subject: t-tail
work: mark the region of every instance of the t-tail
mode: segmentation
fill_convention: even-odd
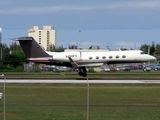
[[[51,56],[47,53],[45,51],[34,39],[33,37],[20,37],[18,38],[14,38],[13,40],[19,41],[20,44],[28,60],[30,59],[39,58],[44,58],[53,57]]]

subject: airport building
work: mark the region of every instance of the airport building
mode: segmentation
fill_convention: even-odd
[[[0,43],[2,43],[2,28],[0,28]]]
[[[34,26],[29,30],[28,31],[28,36],[32,37],[46,50],[50,50],[50,46],[53,46],[53,44],[56,48],[56,31],[53,26],[43,26],[42,29],[39,29],[38,26]]]

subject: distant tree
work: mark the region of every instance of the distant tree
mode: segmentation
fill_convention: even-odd
[[[22,63],[27,62],[26,59],[26,57],[22,49],[20,49],[13,52],[13,54],[19,58]]]
[[[48,48],[47,46],[47,51],[55,52],[56,49],[54,44],[50,44]]]
[[[56,48],[54,44],[50,44],[49,48],[47,48],[47,51],[56,52],[63,52],[65,48],[64,49],[62,45]]]
[[[151,47],[150,48],[150,53],[148,54],[155,55],[155,44],[153,40]]]
[[[150,46],[146,44],[142,45],[141,44],[140,50],[145,51],[143,52],[148,53],[148,50]]]
[[[66,48],[63,47],[63,45],[60,46],[55,49],[55,52],[63,52]]]
[[[71,45],[67,47],[70,49],[78,49],[78,46],[74,45]]]
[[[0,61],[0,71],[3,71],[6,67],[6,66],[3,62],[1,58]]]
[[[15,42],[13,42],[10,46],[10,52],[11,50],[10,54],[18,57],[20,61],[21,62],[26,62],[26,57],[20,45]]]
[[[155,51],[156,56],[160,56],[160,44],[156,44]]]
[[[8,65],[15,68],[23,64],[20,63],[22,63],[20,59],[21,58],[16,55],[16,54],[12,54],[9,56],[7,62],[8,60]]]
[[[2,63],[6,66],[15,68],[19,66],[23,66],[23,63],[26,62],[26,58],[24,53],[20,45],[16,43],[12,43],[9,48],[8,46],[4,44],[3,51],[3,56]]]
[[[11,52],[13,52],[22,48],[21,47],[17,42],[12,42],[12,45],[11,43],[9,48]]]

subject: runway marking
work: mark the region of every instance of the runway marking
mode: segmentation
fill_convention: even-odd
[[[87,80],[67,80],[61,79],[63,80],[47,80],[49,79],[43,80],[39,80],[31,79],[27,80],[29,79],[18,79],[20,80],[14,79],[7,79],[5,80],[0,80],[0,83],[5,83],[3,82],[8,83],[43,83],[50,84],[48,83],[57,84],[87,84]],[[89,80],[89,82],[88,80],[89,84],[160,84],[160,80]]]

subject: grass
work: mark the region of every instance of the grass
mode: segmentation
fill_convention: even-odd
[[[6,84],[6,120],[31,120],[35,119],[42,120],[83,120],[87,118],[87,85],[65,85],[43,84]],[[155,85],[148,86],[146,85],[127,85],[119,85],[115,86],[101,85],[90,85],[89,92],[89,118],[92,120],[100,120],[104,119],[115,120],[138,120],[151,119],[160,120],[160,87]],[[3,98],[0,102],[0,120],[3,120]],[[3,91],[3,84],[0,85],[0,91]]]

